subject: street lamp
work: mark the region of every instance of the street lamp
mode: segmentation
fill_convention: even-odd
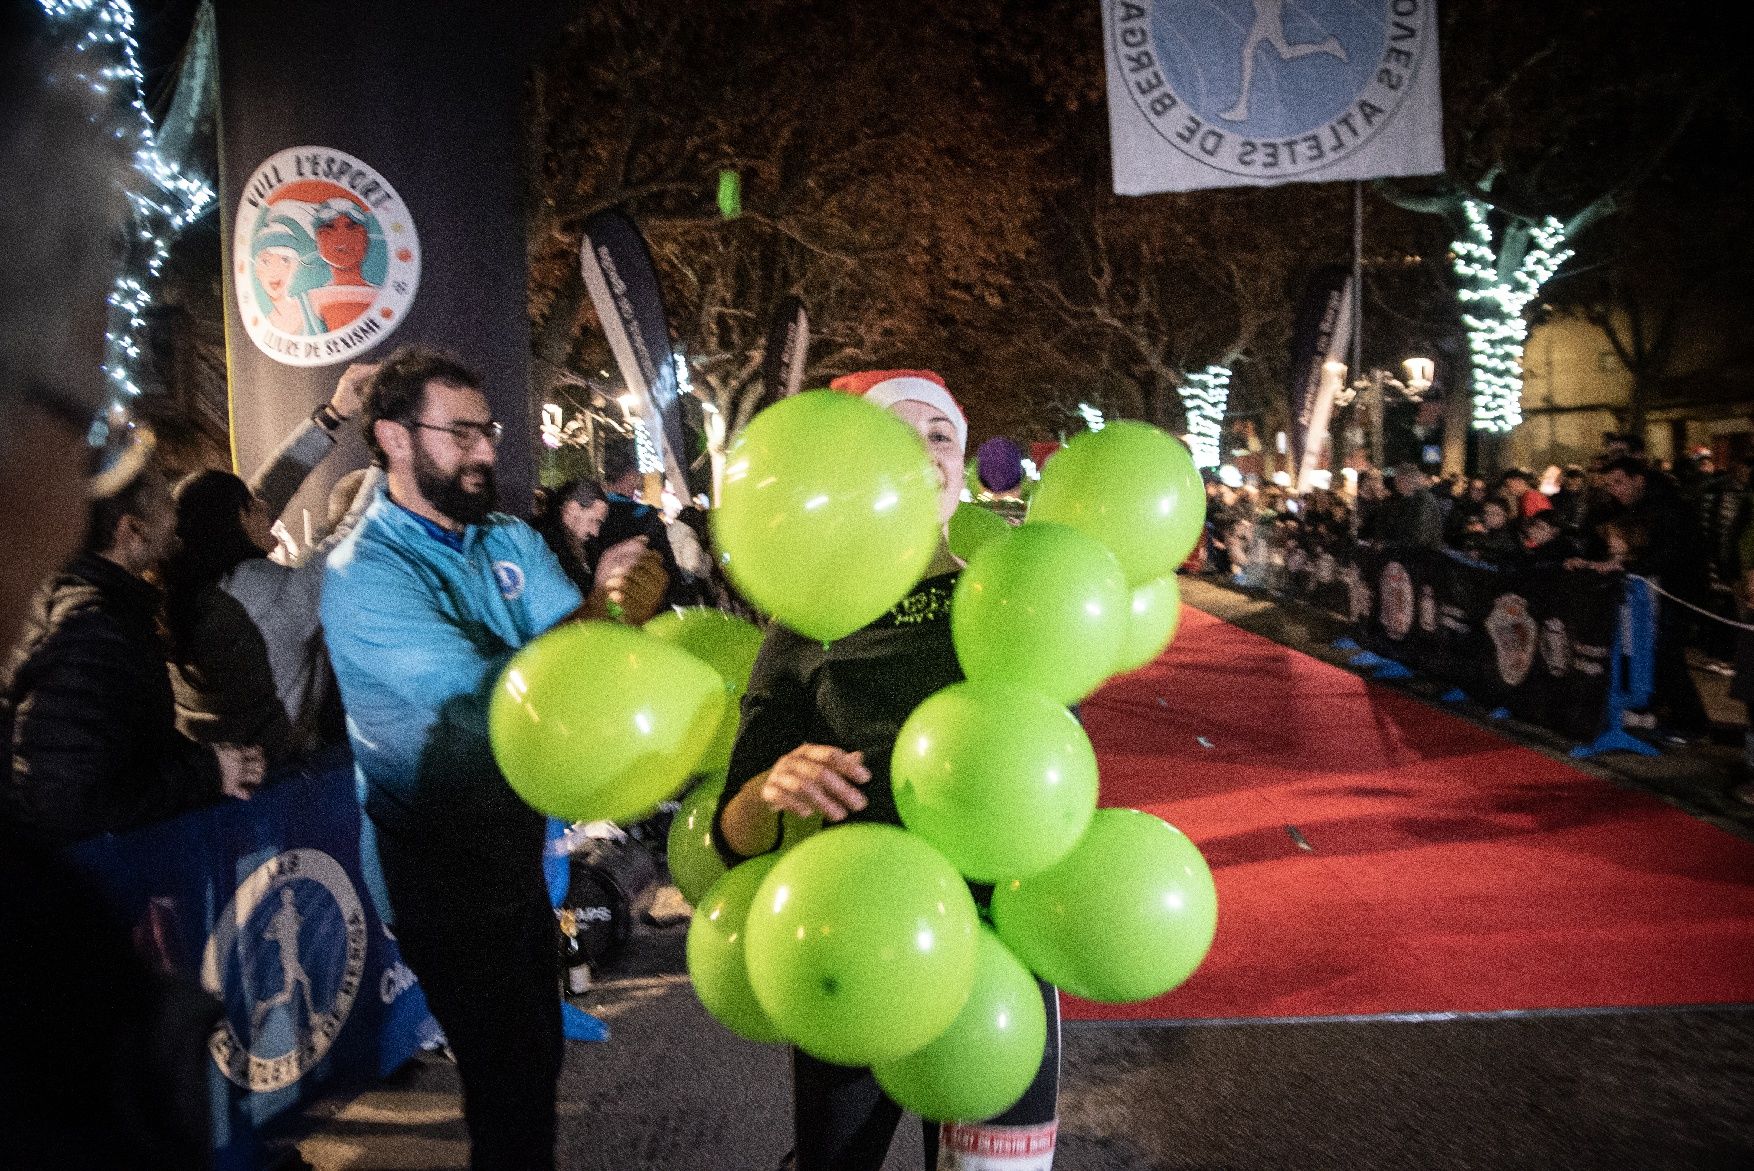
[[[1382,368],[1373,368],[1338,391],[1335,397],[1336,405],[1345,406],[1356,402],[1356,409],[1363,413],[1370,455],[1371,465],[1380,469],[1384,463],[1383,418],[1386,399],[1390,392],[1407,401],[1417,403],[1432,385],[1435,366],[1431,359],[1411,356],[1401,364],[1407,376],[1403,381]]]

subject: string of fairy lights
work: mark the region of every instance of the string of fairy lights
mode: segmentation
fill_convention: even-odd
[[[1179,389],[1184,406],[1188,430],[1188,440],[1196,468],[1217,468],[1221,462],[1221,430],[1227,409],[1232,372],[1226,367],[1211,364],[1202,371],[1187,374],[1184,383]]]
[[[153,287],[169,255],[170,245],[183,230],[213,207],[217,196],[212,184],[161,153],[147,105],[132,3],[127,0],[39,0],[50,18],[80,30],[76,44],[81,59],[93,64],[75,76],[99,94],[111,96],[122,112],[106,130],[129,145],[134,173],[123,186],[132,214],[129,263],[118,277],[107,302],[110,308],[105,372],[121,402],[141,393],[133,372],[142,355],[142,343]]]
[[[1522,357],[1527,331],[1522,311],[1574,252],[1564,247],[1566,236],[1564,225],[1551,215],[1530,230],[1531,244],[1510,279],[1500,277],[1500,258],[1487,217],[1488,206],[1469,199],[1463,205],[1468,222],[1468,236],[1452,244],[1453,266],[1460,283],[1458,295],[1463,307],[1462,319],[1468,333],[1473,377],[1473,429],[1506,434],[1521,423]]]

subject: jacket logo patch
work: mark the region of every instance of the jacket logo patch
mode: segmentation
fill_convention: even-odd
[[[514,563],[504,560],[493,563],[493,574],[500,592],[507,601],[516,601],[524,592],[526,581],[523,569]]]

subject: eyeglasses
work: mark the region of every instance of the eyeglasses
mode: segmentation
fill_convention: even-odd
[[[472,450],[483,439],[491,446],[497,448],[503,437],[504,426],[497,419],[486,422],[458,421],[448,425],[434,425],[416,421],[405,421],[404,425],[411,428],[448,433],[463,451]]]

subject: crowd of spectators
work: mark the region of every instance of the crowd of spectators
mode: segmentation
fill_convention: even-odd
[[[274,764],[344,740],[343,713],[324,646],[319,611],[327,557],[358,521],[385,481],[380,468],[351,472],[335,485],[322,531],[301,551],[276,540],[273,526],[304,482],[334,450],[343,424],[358,411],[374,365],[356,364],[345,371],[331,400],[300,425],[249,481],[227,472],[203,469],[170,484],[145,433],[91,496],[83,548],[38,590],[0,672],[0,728],[8,737],[11,779],[3,794],[7,816],[47,844],[59,846],[143,826],[189,809],[250,796]],[[704,512],[645,504],[631,444],[610,443],[604,461],[612,480],[576,479],[538,493],[532,520],[583,595],[595,581],[623,577],[649,552],[655,553],[667,580],[663,605],[737,604],[720,571],[707,554]]]
[[[1754,671],[1747,635],[1731,623],[1748,621],[1754,606],[1754,460],[1743,458],[1722,469],[1701,452],[1672,466],[1647,458],[1637,438],[1610,434],[1588,466],[1551,467],[1539,474],[1515,467],[1491,478],[1446,474],[1434,479],[1418,464],[1363,469],[1345,477],[1346,486],[1295,495],[1282,486],[1231,485],[1209,481],[1205,569],[1251,586],[1267,585],[1291,545],[1312,553],[1354,542],[1443,551],[1469,562],[1507,571],[1542,570],[1637,574],[1659,591],[1655,640],[1656,687],[1668,739],[1682,742],[1707,736],[1710,724],[1684,657],[1690,645],[1717,659],[1737,659],[1739,699]]]

